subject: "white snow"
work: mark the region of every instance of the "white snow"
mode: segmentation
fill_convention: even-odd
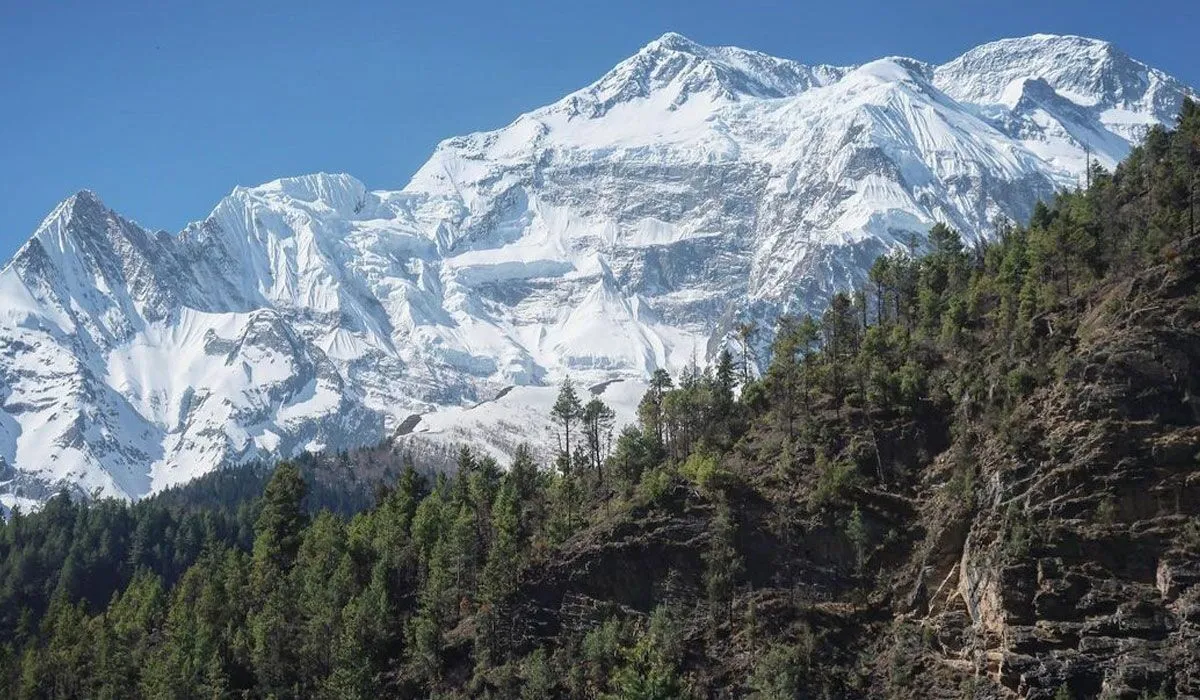
[[[400,191],[373,191],[350,175],[319,173],[234,189],[206,218],[175,236],[153,234],[108,210],[93,193],[81,192],[58,206],[0,274],[0,459],[39,483],[72,483],[89,492],[133,498],[194,477],[224,462],[388,440],[410,416],[422,416],[409,439],[474,442],[503,457],[521,440],[553,444],[547,414],[561,378],[571,376],[583,387],[600,386],[622,421],[631,421],[649,372],[707,362],[745,318],[769,325],[781,311],[820,309],[832,292],[861,280],[872,257],[945,220],[971,238],[989,236],[998,218],[1025,219],[1036,200],[1079,181],[1087,153],[1111,167],[1151,124],[1170,123],[1187,87],[1098,40],[1044,35],[987,43],[940,67],[896,56],[854,67],[810,66],[733,47],[706,47],[667,33],[589,85],[498,130],[447,139]]]

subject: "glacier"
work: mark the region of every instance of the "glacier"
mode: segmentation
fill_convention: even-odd
[[[499,129],[446,139],[400,191],[371,190],[350,175],[318,173],[235,189],[204,219],[175,234],[147,231],[85,190],[62,202],[0,272],[0,505],[29,505],[65,486],[87,495],[136,499],[232,462],[378,443],[445,445],[465,441],[503,457],[521,440],[551,444],[546,414],[560,380],[568,376],[615,407],[621,422],[631,421],[648,374],[708,362],[745,320],[768,331],[780,313],[820,310],[832,294],[862,281],[871,261],[945,221],[973,241],[987,238],[1005,221],[1025,220],[1037,200],[1079,183],[1089,158],[1110,168],[1155,124],[1171,124],[1190,88],[1099,40],[1042,34],[988,43],[942,65],[893,56],[858,66],[813,66],[734,47],[707,47],[670,32],[650,43],[592,84]]]

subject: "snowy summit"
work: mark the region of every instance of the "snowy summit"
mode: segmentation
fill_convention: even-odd
[[[859,66],[812,66],[735,47],[707,47],[667,33],[591,84],[500,129],[445,140],[401,191],[372,191],[350,175],[316,174],[234,189],[207,217],[176,235],[148,232],[83,191],[61,203],[0,273],[0,502],[6,506],[43,499],[63,483],[93,494],[134,498],[195,477],[225,462],[396,439],[442,443],[471,439],[498,453],[538,434],[557,381],[568,374],[599,392],[629,420],[646,374],[711,358],[740,321],[755,319],[764,329],[785,310],[819,309],[833,292],[860,281],[874,257],[945,221],[971,239],[989,236],[1001,219],[1025,220],[1037,200],[1080,181],[1087,154],[1111,168],[1152,124],[1171,123],[1189,88],[1104,42],[1080,37],[1040,35],[985,44],[941,66],[893,56]]]

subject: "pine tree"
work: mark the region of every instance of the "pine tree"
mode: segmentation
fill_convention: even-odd
[[[846,526],[846,534],[855,552],[855,565],[857,573],[862,573],[867,559],[867,550],[869,534],[866,528],[860,508],[856,503]]]
[[[734,403],[734,391],[736,384],[736,380],[732,354],[726,349],[722,349],[718,356],[714,375],[713,396],[715,409],[718,415],[725,419],[729,419]]]
[[[606,700],[672,700],[681,696],[682,688],[678,677],[677,660],[672,658],[670,651],[675,641],[665,637],[661,622],[663,618],[656,609],[650,628],[630,647],[623,650],[623,663],[612,675],[610,684],[613,691],[602,696]]]
[[[551,417],[554,423],[559,426],[560,444],[561,450],[559,456],[560,471],[569,470],[572,455],[571,442],[572,429],[582,414],[582,405],[570,378],[566,378],[562,383],[558,397],[551,411]]]
[[[283,578],[269,590],[250,619],[250,647],[251,658],[260,694],[267,695],[295,697],[305,674],[301,666],[300,651],[297,647],[301,628],[294,587],[289,578]]]
[[[589,454],[591,463],[596,473],[598,483],[603,483],[603,463],[612,439],[612,432],[615,421],[615,412],[598,398],[592,398],[582,410],[581,418],[586,446]]]
[[[742,372],[741,383],[743,387],[747,386],[750,382],[750,365],[754,338],[757,333],[757,325],[752,321],[748,321],[738,325],[737,330],[737,334],[741,347]]]
[[[448,563],[452,580],[451,601],[459,603],[460,610],[469,614],[471,599],[475,591],[480,557],[480,536],[481,528],[476,519],[476,511],[469,503],[461,505],[451,524],[446,545],[448,549]]]
[[[620,432],[609,463],[616,468],[618,477],[626,488],[636,485],[641,479],[643,473],[656,465],[660,457],[661,449],[655,439],[648,439],[645,433],[636,426],[628,425]]]
[[[800,319],[795,329],[796,346],[802,356],[801,381],[803,387],[804,405],[806,410],[811,411],[811,392],[816,383],[817,355],[815,346],[820,336],[820,328],[816,320],[810,315],[806,315]]]
[[[540,527],[545,518],[544,492],[541,475],[534,460],[532,451],[528,444],[521,443],[515,450],[508,477],[512,482],[519,511],[519,538],[522,543],[528,542]]]
[[[766,372],[766,382],[778,414],[783,418],[789,440],[793,437],[795,420],[797,416],[800,388],[804,380],[801,369],[802,347],[805,340],[801,333],[799,323],[794,316],[783,316],[779,320],[776,338],[772,345],[772,361]]]
[[[40,655],[37,673],[41,679],[40,690],[45,692],[47,697],[56,698],[84,697],[89,679],[87,669],[90,663],[90,638],[87,627],[87,617],[81,605],[70,602],[64,596],[54,598],[46,617],[43,633],[47,639],[44,654]]]
[[[373,698],[379,689],[375,678],[380,668],[380,659],[396,653],[393,644],[396,623],[386,590],[387,573],[384,567],[377,565],[372,571],[370,581],[364,590],[349,601],[340,613],[343,623],[333,643],[332,656],[334,664],[331,674],[322,681],[319,696],[330,700],[348,698]]]
[[[125,696],[131,679],[137,678],[148,661],[153,648],[153,635],[159,631],[164,621],[167,603],[161,579],[156,575],[144,569],[137,572],[124,591],[114,595],[105,612],[97,618],[102,629],[95,635],[96,640],[104,642],[108,647],[99,649],[103,657],[99,660],[97,696],[117,698]]]
[[[329,641],[336,638],[342,625],[341,612],[355,592],[353,565],[345,546],[347,535],[344,524],[338,518],[327,511],[322,511],[307,529],[292,572],[296,594],[300,628],[296,642],[298,666],[303,675],[303,692],[307,695],[312,693],[320,682],[332,671],[334,661]]]
[[[448,528],[448,514],[444,512],[448,508],[441,488],[436,488],[420,501],[415,511],[411,526],[411,535],[412,541],[422,562],[426,563],[432,558],[434,550],[438,542],[443,536],[443,531]]]
[[[269,571],[273,573],[283,572],[289,569],[299,547],[307,518],[303,505],[307,487],[296,466],[290,463],[283,463],[275,471],[264,492],[261,511],[256,521],[253,554],[256,571],[260,576]]]
[[[869,271],[868,278],[875,292],[875,322],[882,325],[887,322],[889,317],[889,304],[888,299],[894,286],[892,259],[890,255],[882,255],[877,257]]]
[[[853,305],[849,296],[843,293],[834,294],[829,308],[822,319],[822,330],[824,338],[824,349],[830,377],[830,392],[833,396],[835,410],[839,411],[845,397],[847,385],[846,369],[853,354],[858,351],[859,327],[856,321]]]
[[[545,649],[539,647],[525,659],[522,670],[523,682],[521,690],[520,700],[551,700],[556,697],[554,692],[557,681],[553,670],[548,660]]]
[[[725,500],[718,502],[715,515],[710,525],[710,536],[708,549],[704,556],[705,568],[704,578],[709,604],[714,615],[721,610],[726,622],[732,622],[733,596],[736,581],[742,570],[743,564],[735,544],[735,528],[728,504]]]
[[[775,645],[758,659],[749,683],[753,692],[750,696],[752,700],[793,700],[801,690],[801,677],[802,667],[797,649],[789,646]]]
[[[515,590],[517,575],[522,567],[524,545],[522,539],[517,485],[516,480],[510,477],[503,480],[493,510],[492,530],[494,534],[491,548],[488,552],[480,584],[480,594],[484,616],[477,647],[485,659],[494,659],[502,652],[506,655],[510,649],[509,631],[512,627],[506,598]]]
[[[639,404],[638,411],[639,420],[645,433],[655,438],[658,445],[663,446],[666,442],[666,426],[664,418],[664,401],[673,384],[670,374],[662,369],[656,369],[651,376],[648,390]]]

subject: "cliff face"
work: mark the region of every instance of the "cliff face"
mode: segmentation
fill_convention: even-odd
[[[1061,377],[1035,393],[1014,411],[1014,436],[987,436],[974,452],[979,476],[975,508],[955,506],[937,484],[947,460],[938,459],[917,496],[924,541],[915,551],[908,577],[931,593],[925,605],[909,607],[901,617],[932,631],[937,642],[926,652],[931,662],[944,668],[969,667],[1021,697],[1050,697],[1063,682],[1078,696],[1134,697],[1163,690],[1182,696],[1200,695],[1200,636],[1197,632],[1200,562],[1200,472],[1196,466],[1200,436],[1195,389],[1200,376],[1200,310],[1196,306],[1200,241],[1191,239],[1178,246],[1176,259],[1104,289],[1081,306],[1046,315],[1040,325]]]
[[[1200,237],[1167,246],[1161,263],[1099,284],[1032,318],[1027,362],[1039,364],[1040,379],[1008,399],[1003,410],[972,415],[981,397],[929,395],[913,412],[868,419],[857,409],[818,410],[809,437],[841,433],[832,460],[854,465],[842,484],[830,486],[830,466],[802,440],[790,440],[775,424],[759,420],[721,462],[732,478],[722,497],[732,513],[740,572],[732,603],[717,606],[704,594],[716,523],[713,494],[691,483],[676,484],[642,507],[598,519],[545,562],[527,571],[511,609],[518,628],[515,648],[571,644],[608,617],[643,619],[658,605],[669,606],[685,637],[682,667],[689,687],[703,697],[743,697],[769,648],[784,647],[803,697],[995,698],[1200,697],[1200,443]],[[985,376],[959,381],[985,396],[1006,390]],[[977,358],[960,366],[986,366],[996,358]],[[953,357],[934,360],[953,375]],[[1007,350],[992,346],[978,351],[999,357]],[[878,450],[863,449],[870,434]]]

